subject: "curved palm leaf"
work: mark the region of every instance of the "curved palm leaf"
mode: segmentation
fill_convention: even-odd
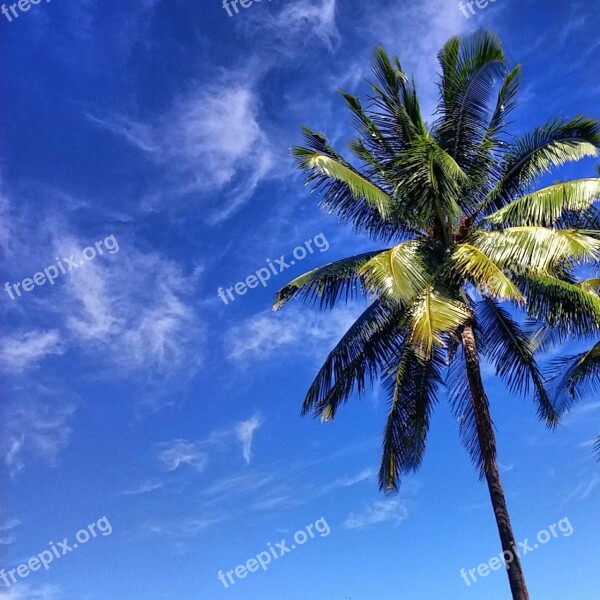
[[[569,282],[549,275],[530,275],[516,277],[527,299],[527,312],[530,317],[556,329],[562,338],[574,336],[581,337],[596,335],[600,329],[600,298],[597,294],[588,292],[576,283]]]
[[[569,121],[556,119],[536,128],[532,133],[520,138],[510,147],[503,161],[501,179],[482,203],[481,208],[485,210],[492,209],[498,210],[515,198],[523,194],[526,189],[534,180],[555,167],[590,156],[597,156],[600,145],[600,121],[578,117]]]
[[[467,171],[476,156],[476,148],[484,137],[489,126],[490,116],[488,105],[495,82],[506,74],[505,58],[499,38],[492,31],[482,31],[466,40],[455,38],[448,41],[438,56],[442,69],[441,101],[439,111],[442,115],[436,126],[436,134],[441,146]]]
[[[468,244],[457,244],[452,257],[453,267],[462,277],[470,280],[480,290],[486,290],[496,298],[503,300],[511,300],[521,304],[525,302],[525,298],[519,289],[493,260],[492,260],[480,249]]]
[[[531,384],[534,389],[539,416],[553,427],[558,424],[559,414],[553,405],[546,390],[544,379],[534,357],[535,346],[509,314],[490,298],[486,298],[477,304],[476,312],[483,339],[483,352],[495,366],[496,372],[506,383],[511,392],[528,395]]]
[[[575,212],[586,211],[596,201],[600,199],[600,178],[590,178],[559,183],[531,193],[516,200],[487,217],[486,221],[494,225],[511,226],[532,226],[551,227],[555,226],[565,212]]]
[[[443,362],[438,352],[429,360],[424,360],[414,352],[407,343],[402,349],[398,360],[391,365],[385,383],[390,400],[387,421],[383,434],[382,457],[379,475],[379,488],[389,492],[398,490],[401,474],[417,470],[421,464],[425,449],[431,414],[437,399],[435,394],[442,381],[440,372]]]
[[[458,352],[458,346],[449,367],[446,382],[451,409],[459,425],[459,434],[463,444],[469,455],[473,464],[481,476],[483,472],[484,459],[483,455],[485,451],[487,462],[494,454],[493,448],[482,448],[480,443],[475,414],[473,408],[470,389],[465,380],[466,363],[463,352]],[[485,402],[489,401],[485,398]]]
[[[329,354],[310,387],[303,404],[302,415],[312,410],[323,420],[333,420],[340,404],[345,403],[355,389],[359,396],[365,393],[367,383],[375,381],[386,365],[390,357],[402,343],[401,321],[402,315],[400,306],[376,299],[362,314],[349,329],[336,346]]]
[[[565,392],[570,400],[579,399],[588,394],[598,394],[600,391],[600,341],[589,350],[573,356],[563,357],[553,361],[553,371],[555,368],[559,372],[564,372],[557,385],[557,397],[565,399]],[[569,406],[571,402],[564,402],[565,408]]]
[[[373,258],[380,254],[380,251],[374,251],[343,259],[312,270],[296,278],[277,292],[273,307],[274,310],[278,310],[291,299],[298,296],[302,301],[309,300],[319,303],[321,307],[331,308],[342,298],[346,301],[355,296],[360,283],[360,276],[361,268]]]
[[[306,172],[308,183],[313,183],[314,187],[322,192],[322,206],[326,211],[337,213],[343,221],[350,222],[356,229],[364,231],[376,238],[389,239],[400,237],[410,231],[411,220],[406,218],[400,204],[383,189],[363,176],[331,148],[324,137],[304,128],[307,147],[297,147],[292,149],[300,168]]]
[[[457,331],[471,317],[471,312],[468,306],[463,303],[453,299],[429,286],[416,300],[410,308],[411,317],[409,325],[410,331],[410,344],[416,355],[426,360],[430,360],[435,347],[445,346],[447,337]]]
[[[360,267],[358,274],[363,277],[366,288],[376,294],[384,296],[403,305],[409,304],[428,284],[430,277],[419,253],[420,245],[417,241],[408,241],[400,244],[390,249],[378,253]]]
[[[518,273],[527,270],[535,270],[539,272],[546,272],[561,265],[564,261],[595,262],[600,259],[600,239],[597,238],[598,232],[585,230],[559,230],[540,227],[512,227],[497,231],[489,231],[479,230],[469,239],[469,243],[480,250],[501,268],[508,268]]]
[[[402,197],[411,198],[410,208],[418,218],[418,222],[421,227],[436,216],[441,224],[445,224],[448,218],[453,225],[460,214],[460,207],[456,200],[461,185],[467,182],[468,177],[453,157],[440,147],[435,140],[427,136],[421,136],[404,152],[397,165],[398,181],[396,189]]]

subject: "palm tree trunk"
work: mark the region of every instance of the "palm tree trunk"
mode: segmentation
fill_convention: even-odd
[[[496,443],[493,425],[489,410],[489,406],[482,381],[478,354],[474,332],[470,323],[463,330],[462,339],[472,406],[475,418],[479,445],[481,450],[483,473],[486,479],[502,546],[513,600],[530,600],[514,536],[496,459]],[[511,555],[514,559],[508,564]]]

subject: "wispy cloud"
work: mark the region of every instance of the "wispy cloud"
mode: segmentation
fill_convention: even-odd
[[[238,439],[242,444],[242,451],[244,459],[250,465],[252,454],[251,450],[253,437],[255,432],[264,422],[256,415],[249,420],[238,423],[235,427],[235,431]]]
[[[62,355],[65,351],[65,347],[58,330],[32,330],[26,332],[5,337],[0,340],[0,369],[17,373],[36,365],[48,355]]]
[[[246,474],[232,476],[221,479],[203,491],[207,495],[224,494],[229,495],[232,491],[241,492],[245,492],[254,491],[272,482],[274,478],[274,474],[244,473]]]
[[[209,461],[211,452],[223,452],[231,448],[231,442],[236,441],[241,444],[242,456],[248,465],[252,460],[252,443],[254,434],[263,423],[262,418],[254,414],[251,418],[234,424],[228,427],[212,430],[204,439],[193,441],[178,439],[158,444],[159,451],[159,461],[170,471],[174,471],[183,465],[190,465],[198,471],[203,471]]]
[[[166,467],[168,471],[174,471],[185,464],[202,473],[209,461],[209,455],[199,448],[198,444],[181,439],[177,439],[172,441],[159,444],[158,446],[160,450],[158,457],[159,461]]]
[[[374,502],[370,505],[366,506],[362,512],[356,513],[352,512],[344,522],[344,526],[349,529],[360,529],[384,523],[390,523],[393,527],[397,527],[408,518],[408,509],[405,501],[398,498],[393,498]]]
[[[307,40],[317,37],[332,53],[338,45],[340,38],[336,22],[336,0],[297,0],[287,4],[278,12],[271,12],[265,15],[255,15],[252,23],[254,32],[257,28],[266,32],[264,37],[268,39],[278,53],[288,54],[305,44]]]
[[[135,488],[128,490],[123,491],[120,495],[128,496],[132,496],[146,494],[159,489],[163,488],[163,484],[164,483],[160,482],[149,481],[142,484]]]
[[[226,346],[229,351],[229,358],[236,360],[264,360],[279,351],[301,345],[300,349],[314,357],[324,357],[323,353],[331,349],[354,322],[361,312],[360,305],[338,307],[331,311],[319,311],[304,307],[290,306],[276,313],[268,311],[258,314],[231,328],[226,334]]]
[[[10,545],[16,541],[16,537],[13,531],[22,523],[17,519],[11,518],[0,522],[0,545]]]
[[[568,503],[572,501],[585,501],[600,484],[600,475],[596,474],[592,474],[590,477],[586,477],[580,481],[576,488],[565,498],[565,503]]]
[[[27,460],[31,458],[41,458],[53,466],[60,451],[66,447],[70,439],[71,431],[70,421],[76,407],[72,404],[53,404],[34,401],[29,401],[21,405],[12,405],[6,408],[6,419],[3,425],[1,448],[5,463],[9,470],[10,474],[14,477],[25,468]]]
[[[67,327],[76,337],[75,342],[88,347],[101,349],[101,355],[121,369],[132,371],[151,367],[163,373],[177,371],[184,361],[193,358],[187,351],[195,341],[194,360],[198,360],[197,343],[200,335],[199,324],[193,310],[187,303],[187,297],[193,288],[194,279],[184,275],[178,265],[155,254],[145,254],[130,246],[115,254],[111,263],[90,263],[72,274],[66,285],[68,310]]]
[[[268,136],[259,121],[259,99],[254,89],[255,83],[252,73],[239,71],[205,86],[199,86],[176,99],[170,111],[149,121],[140,121],[128,116],[114,114],[101,116],[88,114],[90,121],[122,137],[154,162],[165,167],[179,178],[176,187],[171,185],[146,200],[146,208],[159,208],[164,199],[163,194],[171,198],[176,194],[183,195],[195,192],[211,192],[229,188],[227,208],[221,207],[213,213],[213,221],[224,220],[250,197],[260,182],[267,178],[274,164],[274,153]]]
[[[139,526],[138,533],[144,537],[154,537],[165,538],[174,543],[179,547],[183,547],[182,540],[196,537],[209,526],[219,522],[219,518],[192,517],[182,519],[175,521],[160,522],[154,521],[146,522]]]
[[[58,600],[60,597],[60,588],[51,585],[33,586],[25,584],[21,584],[6,590],[0,591],[0,600]]]
[[[363,482],[371,480],[376,476],[376,470],[371,468],[366,468],[356,474],[338,479],[325,487],[323,492],[327,492],[340,487],[350,487]]]

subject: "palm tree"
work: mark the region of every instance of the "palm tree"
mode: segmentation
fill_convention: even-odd
[[[312,301],[325,309],[364,293],[371,303],[326,358],[307,393],[302,409],[330,421],[351,395],[363,395],[369,385],[381,379],[389,397],[389,410],[383,436],[379,484],[383,491],[396,492],[402,475],[418,469],[423,459],[430,420],[440,388],[445,384],[467,449],[488,487],[503,551],[512,552],[516,544],[498,469],[494,429],[480,368],[481,356],[488,358],[512,391],[524,394],[533,389],[539,416],[552,427],[559,417],[547,393],[534,354],[534,346],[518,322],[518,311],[543,321],[551,311],[552,322],[590,328],[600,322],[600,299],[561,278],[567,267],[600,259],[600,233],[591,204],[600,196],[600,178],[568,181],[535,190],[536,179],[558,165],[599,154],[600,122],[585,118],[555,119],[516,139],[505,134],[506,119],[515,105],[521,68],[508,69],[500,40],[491,32],[481,32],[468,38],[451,37],[439,54],[441,77],[436,118],[430,126],[423,120],[414,82],[406,76],[397,58],[389,58],[381,47],[376,50],[373,69],[376,80],[366,107],[353,95],[341,93],[355,120],[357,136],[349,146],[357,167],[336,152],[324,136],[304,128],[305,146],[293,149],[300,168],[321,195],[323,209],[388,247],[334,262],[297,277],[276,294],[275,311],[293,298]],[[507,569],[513,599],[525,600],[529,597],[519,557]]]

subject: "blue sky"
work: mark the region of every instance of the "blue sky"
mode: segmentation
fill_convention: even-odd
[[[516,133],[554,116],[598,115],[600,54],[597,29],[600,7],[588,2],[499,0],[467,20],[453,0],[262,0],[230,18],[218,0],[56,0],[40,3],[10,22],[1,15],[0,232],[2,282],[19,282],[113,235],[104,253],[13,300],[2,290],[0,356],[2,373],[0,567],[9,570],[106,515],[113,533],[99,537],[0,592],[1,600],[209,599],[254,600],[259,598],[385,600],[401,598],[498,600],[509,596],[505,575],[498,571],[467,588],[458,571],[478,566],[500,551],[485,486],[478,482],[443,394],[432,425],[424,468],[404,481],[399,496],[381,496],[375,481],[385,409],[385,396],[374,389],[364,400],[351,402],[332,426],[299,416],[301,400],[320,360],[361,309],[359,303],[323,314],[294,304],[273,315],[269,306],[277,288],[307,269],[374,246],[321,213],[290,159],[289,147],[299,142],[302,123],[327,133],[336,147],[343,148],[352,126],[336,88],[361,94],[374,45],[381,42],[415,77],[426,111],[435,105],[436,53],[448,37],[489,25],[501,34],[511,63],[523,63],[522,105],[515,114]],[[554,540],[522,559],[532,598],[597,600],[600,469],[592,460],[591,442],[600,429],[600,401],[578,405],[556,432],[548,433],[536,418],[532,400],[512,397],[486,370],[499,441],[499,460],[517,537],[521,541],[567,516],[574,534]],[[225,590],[216,572],[231,569],[323,516],[332,529]],[[329,244],[226,305],[217,295],[218,287],[230,287],[321,233]],[[592,160],[563,171],[569,177],[592,175]]]

